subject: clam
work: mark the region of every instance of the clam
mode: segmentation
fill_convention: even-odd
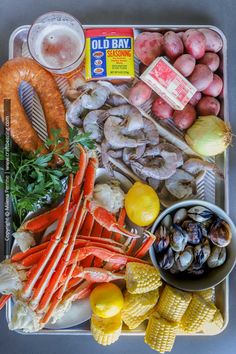
[[[169,270],[171,274],[176,274],[180,272],[180,271],[175,261],[173,265]]]
[[[186,230],[188,237],[188,243],[193,244],[191,245],[196,245],[200,243],[202,239],[203,235],[201,225],[198,223],[187,220],[185,221],[184,222],[182,226]]]
[[[206,262],[211,253],[211,251],[210,244],[208,239],[205,239],[204,241],[194,247],[194,256],[196,264],[200,264],[198,265],[200,266]]]
[[[162,225],[168,229],[169,228],[172,226],[172,216],[169,214],[167,214],[163,219],[161,222]]]
[[[173,266],[174,262],[174,255],[173,251],[170,247],[164,252],[160,253],[156,255],[158,266],[159,264],[159,267],[165,270],[169,269]]]
[[[188,210],[188,216],[195,221],[200,222],[200,223],[205,221],[211,219],[213,215],[213,212],[207,208],[206,208],[202,206],[194,206]]]
[[[176,224],[181,224],[187,217],[187,210],[184,208],[180,208],[180,210],[179,208],[175,214],[174,213],[173,222]]]
[[[156,239],[154,243],[154,248],[157,253],[163,252],[169,245],[170,241],[170,238],[166,227],[162,225],[156,230],[155,234],[156,238]]]
[[[207,264],[209,268],[214,268],[220,266],[225,262],[226,258],[226,248],[222,247],[214,246],[212,249],[211,254],[207,260]]]
[[[179,252],[183,251],[188,241],[188,236],[187,232],[178,225],[177,224],[173,224],[173,229],[170,240],[170,245],[173,250],[177,252]]]
[[[204,274],[205,272],[205,268],[201,268],[197,269],[194,267],[189,266],[191,267],[187,269],[187,272],[192,275],[195,275],[200,276]]]
[[[175,258],[176,266],[179,271],[185,271],[192,263],[194,259],[193,250],[191,246],[187,246],[184,250],[183,252],[176,253]]]
[[[213,223],[210,229],[209,234],[209,238],[213,244],[219,247],[225,247],[230,243],[232,236],[231,228],[227,222],[219,218],[217,218]]]

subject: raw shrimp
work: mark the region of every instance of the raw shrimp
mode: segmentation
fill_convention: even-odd
[[[89,92],[82,95],[81,98],[82,104],[84,108],[89,109],[98,109],[102,107],[105,103],[110,93],[109,89],[108,88],[97,83],[89,83],[87,84],[88,90]]]
[[[194,194],[196,194],[196,181],[194,177],[190,174],[187,172],[180,169],[177,169],[175,173],[168,179],[165,182],[166,189],[175,197],[179,199],[187,198],[188,197]]]
[[[159,157],[149,160],[146,158],[140,159],[137,161],[132,161],[131,163],[131,167],[136,169],[137,170],[143,175],[147,177],[151,177],[155,179],[163,180],[167,179],[172,176],[176,172],[177,164],[177,157],[175,153],[171,153],[166,151],[161,151],[160,153],[160,157]]]
[[[103,137],[103,133],[102,124],[107,117],[107,114],[105,110],[93,110],[95,111],[90,111],[86,116],[83,121],[83,127],[85,132],[89,132],[91,133],[90,138],[96,140],[96,142],[101,142]]]
[[[123,153],[123,161],[127,164],[131,163],[130,162],[130,160],[134,160],[138,159],[142,157],[144,153],[146,148],[146,144],[142,144],[144,145],[137,146],[136,148],[124,148]],[[129,136],[135,136],[136,138],[145,139],[145,135],[144,134],[141,130],[137,131],[139,132],[135,131],[129,134]]]
[[[153,122],[149,119],[145,118],[143,118],[144,125],[143,129],[145,136],[148,141],[148,143],[152,145],[156,145],[159,144],[159,134],[157,128]]]
[[[82,125],[82,120],[81,116],[84,112],[85,110],[83,106],[82,107],[81,97],[78,97],[75,101],[70,104],[68,110],[67,108],[66,116],[66,120],[69,125],[72,125],[77,127],[81,127]]]
[[[73,101],[88,91],[94,89],[97,85],[97,83],[93,82],[87,82],[87,83],[80,77],[79,77],[72,81],[71,80],[70,86],[65,92],[65,96],[71,101]]]
[[[107,140],[105,139],[104,139],[101,145],[101,153],[102,163],[104,167],[110,175],[114,177],[114,174],[113,169],[112,169],[110,164],[109,163],[109,156],[108,152],[111,147],[111,146]]]
[[[106,102],[108,104],[114,107],[122,105],[127,104],[127,102],[121,95],[115,94],[110,94]]]
[[[182,168],[189,173],[195,176],[199,173],[203,171],[208,172],[206,171],[211,171],[215,173],[218,177],[223,178],[224,178],[224,175],[220,168],[214,163],[211,163],[207,161],[196,158],[190,158],[183,164]]]
[[[115,159],[122,158],[123,154],[123,150],[122,149],[118,150],[113,150],[111,149],[106,152],[108,153],[110,157],[115,158]]]
[[[144,126],[143,118],[141,114],[138,109],[128,104],[124,104],[126,105],[122,105],[109,109],[108,112],[111,116],[121,117],[123,118],[122,123],[123,126],[122,131],[123,134],[126,134],[130,132],[135,130],[142,129]]]
[[[123,134],[122,125],[122,118],[115,116],[109,116],[106,121],[104,125],[104,134],[106,139],[111,146],[112,147],[118,149],[125,147],[136,147],[140,145],[146,144],[146,140],[134,137],[130,137]]]
[[[158,186],[158,195],[160,199],[161,204],[165,207],[167,208],[169,207],[178,201],[179,201],[179,199],[173,196],[166,188],[165,183],[163,187],[163,184],[160,189]]]
[[[161,152],[162,151],[166,151],[168,152],[175,153],[177,157],[177,167],[179,167],[183,165],[183,155],[182,151],[173,145],[169,143],[165,142],[161,143],[158,146]]]

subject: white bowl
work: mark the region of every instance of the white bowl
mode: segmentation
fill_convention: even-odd
[[[188,278],[181,277],[176,274],[171,274],[168,270],[164,270],[159,267],[157,263],[154,247],[152,246],[149,251],[152,262],[154,266],[160,270],[161,275],[163,279],[167,283],[183,290],[190,291],[197,291],[207,289],[215,286],[224,280],[229,274],[232,270],[235,264],[236,260],[236,229],[234,224],[228,215],[222,209],[217,206],[205,201],[199,200],[186,200],[175,204],[165,210],[161,213],[153,224],[151,232],[155,234],[155,231],[158,227],[163,218],[168,214],[172,213],[176,210],[182,208],[189,208],[198,205],[203,206],[211,210],[218,216],[224,220],[230,225],[232,233],[232,239],[230,243],[227,247],[227,256],[226,260],[224,264],[216,268],[211,269],[204,275],[198,277]]]

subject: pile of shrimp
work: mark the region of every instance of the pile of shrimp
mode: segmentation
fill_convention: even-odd
[[[196,185],[197,177],[204,172],[211,171],[215,172],[219,177],[222,177],[222,173],[217,166],[213,163],[193,157],[189,157],[174,145],[166,141],[160,137],[156,126],[150,119],[143,117],[140,111],[135,107],[131,105],[120,95],[111,90],[111,84],[102,82],[89,82],[85,83],[77,83],[77,87],[70,88],[67,92],[67,96],[71,102],[67,111],[67,121],[69,125],[81,128],[86,132],[90,132],[92,137],[101,148],[102,162],[104,167],[112,174],[112,172],[109,162],[111,158],[121,161],[132,170],[135,175],[141,180],[146,182],[154,188],[159,194],[162,204],[167,207],[176,201],[192,197],[196,194]]]

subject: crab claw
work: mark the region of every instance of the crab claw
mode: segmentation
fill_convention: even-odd
[[[118,224],[114,216],[114,215],[109,212],[104,208],[100,206],[95,202],[90,200],[86,200],[85,205],[86,209],[90,212],[96,221],[106,229],[113,232],[121,234],[128,237],[135,238],[139,238],[140,236],[131,232],[127,230],[123,227]]]

